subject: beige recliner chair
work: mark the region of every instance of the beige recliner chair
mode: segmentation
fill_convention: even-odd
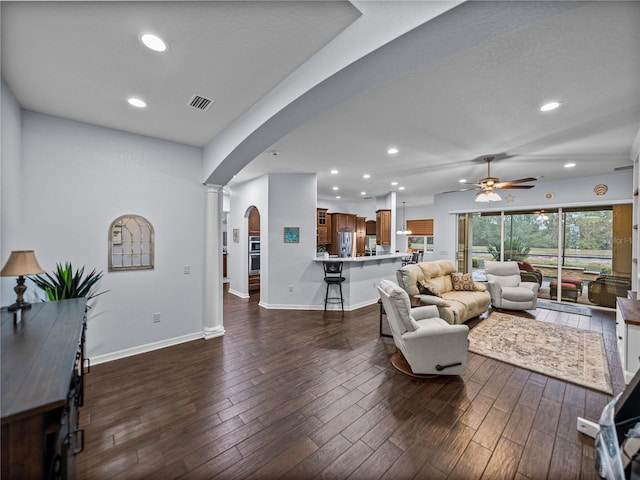
[[[484,266],[485,275],[488,283],[487,288],[490,294],[493,307],[500,309],[519,310],[536,309],[539,286],[538,282],[522,282],[519,268],[517,262],[513,261],[500,262],[496,261],[485,261]]]
[[[403,354],[413,373],[419,374],[461,375],[466,372],[467,364],[468,334],[469,328],[465,325],[452,325],[438,317],[438,309],[434,305],[411,308],[410,300],[406,291],[392,281],[382,279],[379,284],[378,288],[395,344],[399,351]]]

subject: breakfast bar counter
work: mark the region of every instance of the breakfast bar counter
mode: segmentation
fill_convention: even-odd
[[[396,272],[402,265],[402,259],[410,254],[404,253],[393,253],[380,255],[339,258],[341,257],[315,258],[315,263],[317,264],[318,292],[316,296],[316,301],[323,309],[326,286],[323,281],[324,272],[322,266],[323,262],[343,262],[342,274],[346,279],[342,286],[345,312],[376,303],[379,299],[379,294],[377,290],[377,285],[382,278],[396,282]],[[340,304],[327,306],[332,310],[340,309]]]

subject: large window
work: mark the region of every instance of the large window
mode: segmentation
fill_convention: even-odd
[[[477,278],[483,278],[484,260],[500,260],[527,261],[542,272],[547,283],[557,279],[559,265],[561,277],[578,277],[586,283],[602,275],[612,274],[613,246],[613,211],[615,207],[608,206],[590,208],[555,209],[540,211],[502,212],[465,214],[460,217],[470,219],[469,234],[465,245],[471,245],[471,270]]]

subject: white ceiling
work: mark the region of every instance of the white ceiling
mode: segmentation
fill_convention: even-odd
[[[318,198],[334,198],[333,185],[345,201],[386,194],[393,179],[406,188],[397,197],[409,205],[426,204],[435,193],[461,188],[460,177],[472,182],[487,175],[483,156],[496,155],[491,174],[505,180],[534,176],[547,180],[612,173],[614,168],[631,165],[631,149],[640,127],[640,2],[571,2],[561,5],[557,2],[467,2],[403,36],[334,75],[338,89],[351,82],[354,95],[333,95],[325,88],[326,110],[310,117],[265,150],[229,183],[241,182],[268,172],[318,172]],[[2,2],[2,76],[25,109],[204,147],[313,55],[367,14],[362,2],[299,2],[68,2]],[[141,48],[137,36],[145,29],[157,30],[169,43],[170,51],[162,55]],[[185,105],[193,92],[217,100],[207,112],[194,111]],[[130,109],[123,99],[135,93],[150,102],[146,112]],[[553,98],[563,103],[560,109],[545,115],[537,107]],[[390,145],[401,149],[394,157],[385,152]],[[562,167],[568,160],[579,164],[574,170]],[[337,168],[341,174],[332,177],[330,168]]]

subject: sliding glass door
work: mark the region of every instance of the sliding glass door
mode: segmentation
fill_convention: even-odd
[[[538,278],[542,278],[540,298],[588,303],[588,283],[612,272],[613,244],[625,243],[614,239],[614,222],[613,207],[609,206],[591,208],[574,208],[528,211],[461,214],[458,225],[465,224],[467,233],[462,239],[459,232],[459,250],[467,253],[463,257],[467,261],[469,250],[471,258],[471,270],[476,280],[484,279],[483,266],[485,260],[514,261],[525,262],[521,268],[536,270]],[[619,258],[624,253],[617,253]]]

